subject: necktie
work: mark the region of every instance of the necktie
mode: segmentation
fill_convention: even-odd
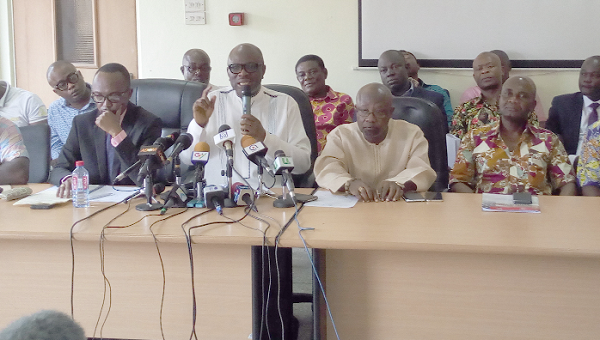
[[[115,153],[115,149],[111,143],[111,135],[107,133],[106,138],[107,163],[109,175],[109,180],[112,185],[115,178],[119,172],[119,161],[115,159],[116,157]]]
[[[597,108],[600,107],[600,104],[595,102],[589,105],[590,109],[591,107],[591,112],[588,119],[588,126],[590,126],[598,120],[598,115]]]

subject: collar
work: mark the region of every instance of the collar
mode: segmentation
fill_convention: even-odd
[[[405,93],[400,96],[401,97],[410,97],[412,94],[414,90],[414,84],[410,80],[409,78],[410,87]]]
[[[600,103],[600,100],[596,101],[592,101],[590,98],[585,95],[583,95],[583,104],[585,108],[587,108],[593,103]]]
[[[500,128],[502,120],[500,119],[497,121],[489,124],[489,130],[486,134],[487,136],[492,137],[499,137],[500,135]],[[525,135],[525,133],[528,133],[535,137],[536,129],[528,120],[526,124],[526,126],[521,136]]]
[[[332,90],[330,86],[326,85],[327,92],[325,96],[323,97],[309,97],[310,100],[315,100],[322,101],[326,99],[334,100],[337,98],[337,94]]]

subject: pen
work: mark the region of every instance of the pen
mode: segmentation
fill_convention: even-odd
[[[99,186],[93,189],[89,192],[90,194],[94,192],[99,190],[105,186],[103,185],[99,185]]]

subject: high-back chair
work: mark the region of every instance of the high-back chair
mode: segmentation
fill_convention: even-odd
[[[446,119],[437,106],[431,102],[420,98],[408,97],[394,97],[393,102],[394,110],[393,115],[393,119],[401,119],[420,127],[429,145],[428,154],[431,166],[436,172],[437,176],[435,181],[429,189],[431,191],[442,191],[448,188],[449,174],[447,158],[446,135],[445,131]]]
[[[50,162],[51,158],[50,153],[50,127],[46,124],[38,124],[34,125],[29,125],[20,128],[24,143],[28,152],[30,161],[29,166],[29,183],[44,183],[48,181],[50,166]]]

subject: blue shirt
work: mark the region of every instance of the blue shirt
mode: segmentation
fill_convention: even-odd
[[[51,104],[48,109],[48,121],[51,131],[51,158],[56,159],[60,154],[61,150],[67,139],[71,129],[72,121],[75,116],[89,112],[96,109],[96,105],[90,96],[90,101],[81,109],[74,108],[69,105],[64,98],[60,98]]]
[[[444,98],[443,104],[445,112],[447,119],[448,127],[451,124],[454,112],[451,102],[448,90],[436,85],[425,84],[420,78],[419,80],[420,86],[427,90],[436,92],[442,94]]]

